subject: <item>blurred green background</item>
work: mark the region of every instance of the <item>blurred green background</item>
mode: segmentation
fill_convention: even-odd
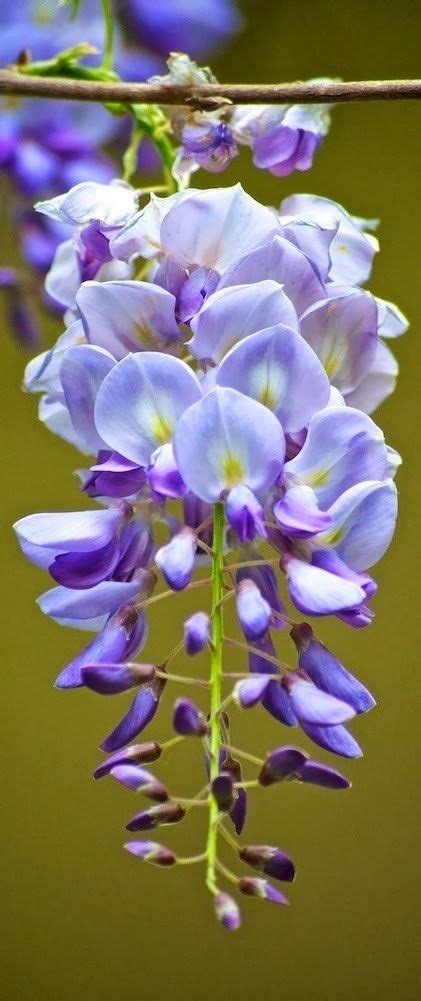
[[[355,783],[350,793],[334,793],[309,787],[281,787],[253,796],[246,840],[279,844],[293,855],[299,870],[289,910],[244,900],[244,928],[234,936],[223,933],[214,921],[200,867],[166,872],[139,864],[123,852],[124,824],[138,806],[130,794],[113,783],[94,784],[91,778],[99,741],[115,721],[122,704],[86,693],[60,694],[51,685],[58,670],[80,646],[83,636],[48,622],[34,605],[35,596],[47,586],[46,578],[22,559],[8,525],[31,511],[76,509],[81,503],[72,473],[81,458],[37,423],[35,400],[19,392],[24,359],[3,328],[2,501],[3,722],[2,726],[3,818],[1,829],[4,970],[3,997],[9,1001],[118,1001],[135,998],[250,1001],[263,992],[265,999],[371,1001],[378,997],[411,1001],[419,996],[420,877],[418,763],[421,750],[419,659],[420,474],[418,465],[421,404],[418,329],[421,323],[420,272],[420,103],[399,103],[338,106],[331,131],[310,175],[295,174],[284,182],[254,170],[246,156],[221,178],[224,185],[240,178],[250,194],[274,204],[290,192],[307,190],[336,199],[357,215],[381,217],[380,250],[370,288],[397,303],[411,318],[411,331],[396,347],[402,369],[397,391],[377,415],[390,443],[403,452],[405,463],[398,480],[401,501],[399,531],[376,575],[380,585],[374,626],[360,633],[329,624],[319,631],[375,693],[380,707],[353,727],[365,750],[365,758],[343,768]],[[357,78],[419,77],[420,3],[355,0],[256,0],[247,4],[248,28],[213,65],[221,80],[277,81],[323,75]],[[235,742],[262,751],[282,741],[286,734],[258,709],[234,722]],[[190,604],[182,595],[153,617],[155,636],[149,647],[151,657],[169,649]],[[186,794],[201,782],[199,762],[194,766],[181,748],[162,769],[175,792]],[[200,851],[204,818],[190,815],[187,823],[162,838],[186,851]],[[5,205],[10,195],[2,191],[2,263],[16,262],[15,244],[6,230]],[[165,736],[170,696],[153,731]]]

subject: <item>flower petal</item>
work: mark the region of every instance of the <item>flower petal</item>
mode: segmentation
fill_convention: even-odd
[[[351,407],[332,406],[317,414],[311,419],[305,443],[297,456],[285,464],[284,472],[287,482],[307,485],[313,489],[321,509],[326,509],[348,488],[365,480],[381,480],[387,474],[388,458],[383,434],[379,427],[366,415]]]
[[[95,422],[99,433],[110,447],[125,457],[144,466],[149,465],[153,453],[159,446],[171,441],[177,421],[183,412],[201,397],[200,385],[196,376],[186,363],[176,358],[159,352],[145,352],[127,356],[112,370],[104,381],[99,391],[95,408]]]
[[[329,383],[323,368],[314,352],[296,331],[283,325],[278,325],[253,334],[234,346],[222,361],[217,372],[216,380],[218,385],[233,387],[259,401],[274,412],[287,432],[297,432],[307,425],[310,418],[328,404],[330,390]]]
[[[293,601],[299,610],[305,613],[315,615],[325,615],[356,606],[365,600],[365,594],[362,588],[355,583],[337,576],[325,570],[296,558],[289,558],[286,567],[287,581],[290,594]]]
[[[80,449],[89,454],[96,454],[102,448],[104,444],[96,429],[94,421],[94,409],[97,393],[105,377],[115,365],[115,360],[109,352],[97,347],[85,345],[71,347],[66,351],[60,370],[60,379],[69,413],[79,442]]]
[[[125,280],[126,281],[87,281],[82,284],[76,296],[76,301],[87,340],[108,350],[118,361],[128,353],[157,346],[167,341],[180,339],[180,332],[175,319],[175,297],[160,286],[146,282]]]
[[[250,285],[242,285],[217,291],[207,299],[199,313],[191,321],[193,337],[188,343],[191,353],[200,360],[219,362],[233,346],[249,335],[278,324],[282,324],[297,330],[298,322],[294,307],[277,282],[269,281],[263,281]]]
[[[232,389],[218,387],[186,411],[178,422],[174,440],[174,451],[180,474],[190,490],[203,500],[210,502],[216,501],[224,490],[229,490],[238,484],[244,484],[254,492],[267,488],[275,481],[282,469],[284,453],[284,436],[278,420],[267,408]]]

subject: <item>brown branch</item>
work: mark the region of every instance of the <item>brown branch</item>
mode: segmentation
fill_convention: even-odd
[[[0,94],[114,103],[155,103],[163,105],[180,105],[187,104],[197,107],[212,108],[220,104],[221,98],[234,104],[333,103],[354,101],[409,100],[421,98],[421,80],[392,80],[337,82],[313,82],[278,84],[220,84],[192,87],[162,84],[101,82],[64,78],[30,76],[13,70],[0,70]]]

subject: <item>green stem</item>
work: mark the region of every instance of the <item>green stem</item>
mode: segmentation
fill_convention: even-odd
[[[114,23],[112,7],[112,0],[102,0],[102,5],[104,21],[105,33],[103,58],[101,66],[104,70],[108,71],[112,70],[113,64],[114,32]]]
[[[125,151],[123,158],[123,180],[129,183],[133,175],[137,169],[137,158],[139,146],[143,137],[143,132],[135,121],[133,124],[130,141]]]
[[[163,171],[167,189],[169,194],[177,190],[177,184],[172,174],[172,168],[175,157],[174,149],[168,137],[165,133],[160,134],[162,135],[156,134],[151,137],[161,157],[163,166]]]
[[[222,675],[223,615],[223,608],[220,602],[223,592],[223,551],[224,529],[224,509],[222,503],[218,502],[214,505],[213,524],[212,592],[212,646],[210,683],[211,687],[210,704],[210,780],[211,784],[219,772],[219,758],[221,743],[221,736],[219,712],[221,705]],[[216,874],[218,824],[218,806],[212,794],[209,798],[209,825],[206,849],[207,861],[207,869],[206,882],[209,889],[212,893],[217,893]]]

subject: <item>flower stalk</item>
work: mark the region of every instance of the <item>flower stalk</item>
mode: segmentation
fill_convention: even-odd
[[[210,696],[210,712],[211,716],[210,733],[210,783],[214,780],[219,772],[219,759],[221,744],[220,716],[222,683],[223,611],[221,601],[223,590],[223,552],[224,530],[224,506],[219,502],[214,505],[213,534],[212,587],[212,644],[210,682],[211,687]],[[216,876],[218,821],[218,808],[215,798],[211,795],[209,799],[209,825],[206,849],[207,861],[207,869],[206,882],[209,889],[212,893],[217,893]]]

